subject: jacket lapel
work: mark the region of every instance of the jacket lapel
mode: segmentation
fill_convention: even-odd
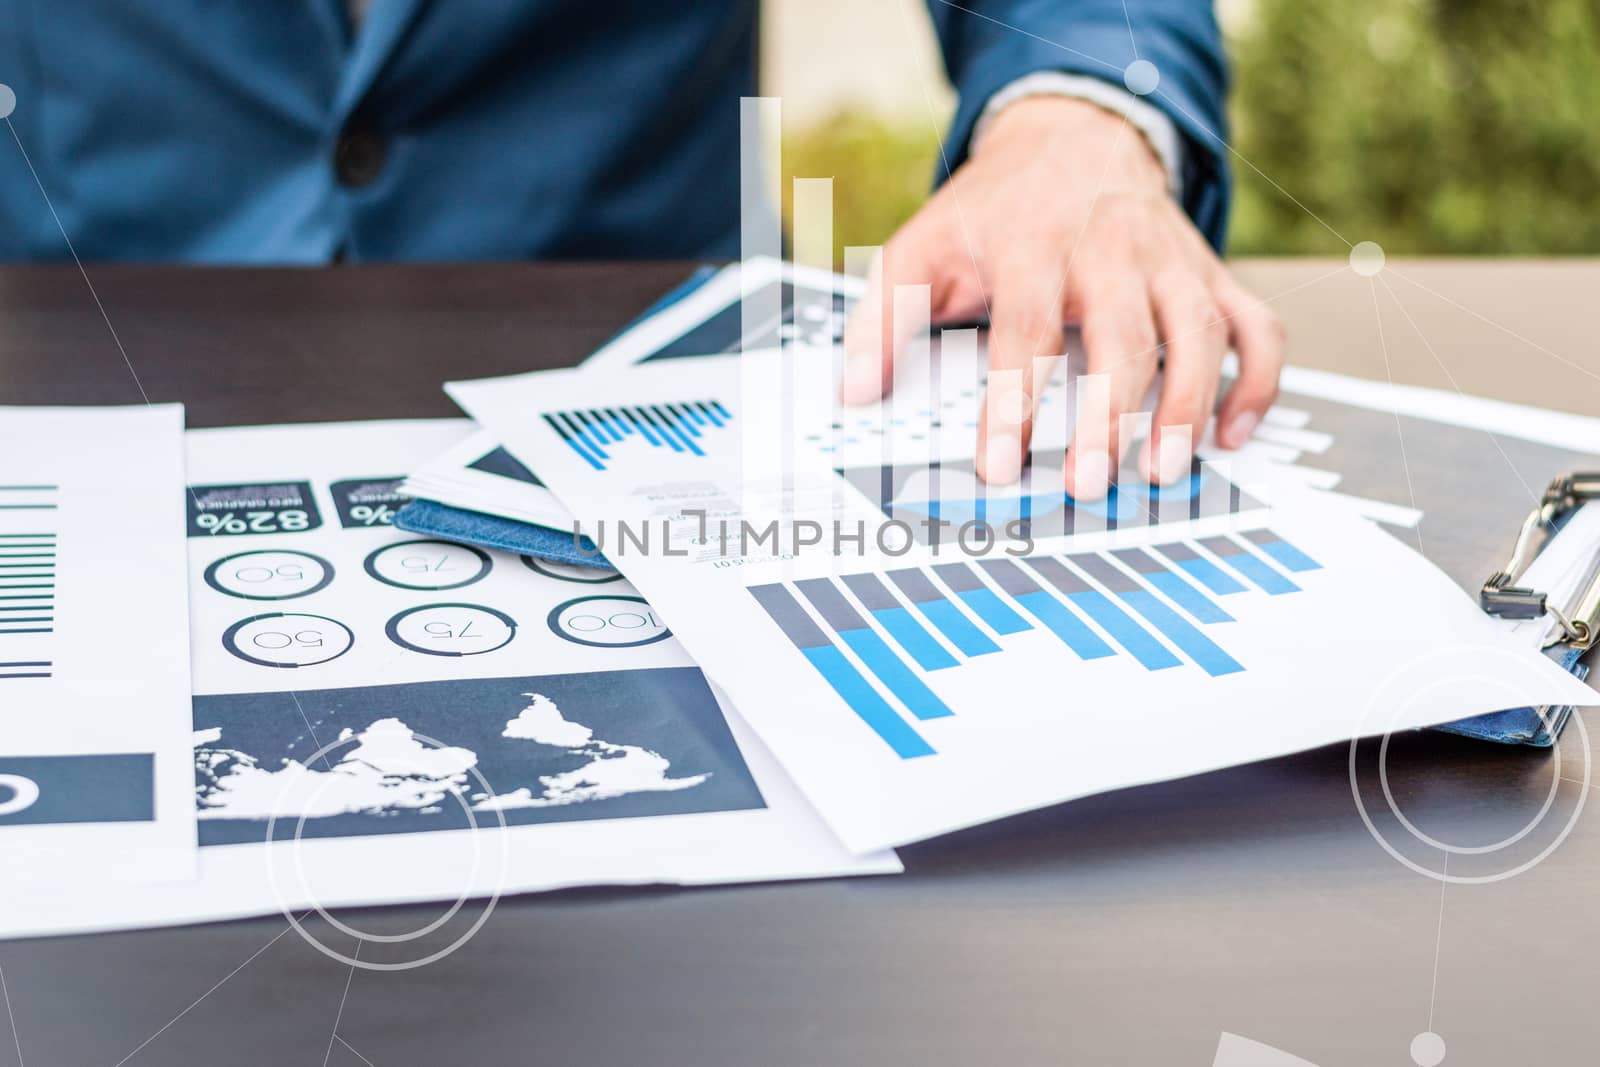
[[[365,95],[426,0],[373,0],[353,43],[353,51],[345,67],[336,98],[336,112],[341,122],[352,113]]]

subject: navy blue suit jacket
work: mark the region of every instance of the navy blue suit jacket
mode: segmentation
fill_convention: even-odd
[[[11,122],[72,241],[83,258],[313,264],[334,259],[456,259],[685,257],[738,254],[738,98],[755,93],[757,5],[742,0],[375,0],[359,32],[352,32],[344,0],[9,0],[0,16],[0,78],[19,98]],[[1126,0],[1075,0],[934,0],[930,6],[961,105],[947,145],[952,166],[958,164],[985,99],[1014,78],[1042,69],[1091,74],[1116,82],[1134,55],[1127,18],[1163,80],[1152,102],[1169,115],[1187,140],[1185,206],[1214,243],[1221,241],[1227,202],[1223,131],[1224,62],[1211,6],[1201,0]],[[60,259],[68,250],[18,146],[0,144],[0,259]]]

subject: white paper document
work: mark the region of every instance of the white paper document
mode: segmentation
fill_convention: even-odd
[[[450,395],[562,498],[609,557],[647,597],[851,848],[864,851],[911,841],[1061,800],[1523,704],[1593,703],[1595,693],[1499,630],[1443,573],[1348,509],[1320,508],[1288,485],[1267,498],[1252,491],[1249,463],[1197,462],[1189,478],[1157,491],[1123,474],[1110,497],[1080,504],[1061,493],[1061,453],[1087,386],[1042,388],[1033,465],[1019,487],[986,489],[972,469],[977,405],[985,384],[969,339],[945,334],[946,360],[912,359],[884,405],[839,409],[828,349],[646,363],[623,373],[549,372],[449,386]]]
[[[822,345],[842,340],[844,314],[865,289],[863,279],[758,255],[732,264],[616,336],[584,361],[585,369],[615,370],[647,362],[776,348],[799,339]]]
[[[179,506],[184,486],[183,411],[179,405],[120,408],[0,408],[0,845],[6,886],[187,878],[193,871],[195,831],[188,752],[189,671],[184,543]]]
[[[186,922],[306,908],[456,899],[587,884],[712,883],[899,871],[894,854],[852,855],[842,846],[742,722],[726,714],[720,699],[647,603],[616,573],[558,566],[409,535],[390,526],[402,472],[468,437],[465,419],[195,431],[189,434],[188,572],[193,624],[193,715],[185,730],[186,814],[199,822],[199,879],[148,893],[59,893],[9,901],[0,926],[10,935]]]
[[[571,529],[572,515],[536,477],[498,444],[490,434],[478,430],[410,473],[399,489],[405,495],[444,503],[460,508],[557,529]]]
[[[586,370],[609,371],[637,365],[757,348],[775,349],[800,337],[825,345],[841,338],[844,313],[863,288],[862,280],[765,257],[755,257],[724,268],[615,337],[583,362]],[[402,488],[408,495],[460,508],[561,530],[570,530],[574,517],[534,473],[499,446],[492,433],[478,432],[412,472]],[[762,311],[746,324],[742,300]]]

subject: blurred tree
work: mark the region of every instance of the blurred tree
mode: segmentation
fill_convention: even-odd
[[[791,223],[792,177],[833,177],[835,261],[842,270],[844,246],[880,245],[927,199],[938,154],[940,129],[927,123],[893,122],[860,109],[838,112],[827,121],[798,131],[786,131],[783,147],[783,216],[786,227]]]
[[[1234,77],[1232,113],[1237,191],[1229,248],[1235,254],[1343,254],[1345,247],[1312,213],[1351,241],[1375,240],[1392,254],[1600,254],[1600,0],[1234,0],[1229,21]],[[864,109],[852,109],[785,137],[785,199],[791,176],[834,176],[836,246],[880,244],[922,203],[940,150],[933,123],[883,119]]]
[[[1302,0],[1257,0],[1232,36],[1236,89],[1232,107],[1239,182],[1230,249],[1237,253],[1339,253],[1344,245],[1312,217],[1313,212],[1352,241],[1375,240],[1391,253],[1600,253],[1600,4],[1595,0],[1352,0],[1310,4]]]

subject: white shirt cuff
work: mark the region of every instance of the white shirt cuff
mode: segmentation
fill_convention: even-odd
[[[1175,126],[1167,116],[1146,101],[1124,89],[1098,78],[1052,71],[1038,71],[1012,81],[990,97],[974,128],[972,143],[977,144],[998,112],[1013,102],[1030,96],[1062,96],[1085,100],[1125,118],[1145,139],[1162,163],[1167,175],[1169,189],[1175,197],[1182,194],[1183,147]]]

